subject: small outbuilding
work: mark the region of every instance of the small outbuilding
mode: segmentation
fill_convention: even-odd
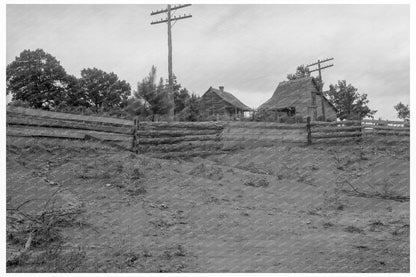
[[[244,117],[244,112],[252,111],[253,110],[244,104],[232,94],[228,92],[224,91],[224,87],[220,85],[219,89],[211,87],[203,94],[200,100],[201,113],[205,115],[205,117],[214,117],[218,119],[220,118],[223,120],[229,120],[236,119]]]
[[[323,97],[319,91],[318,86],[313,77],[306,77],[298,79],[280,82],[271,98],[259,107],[257,113],[257,119],[277,120],[281,117],[300,117],[304,119],[308,116],[310,116],[312,120],[318,120],[322,115],[322,96],[325,112],[325,118],[329,121],[335,121],[337,118],[337,110],[333,104],[324,96]]]

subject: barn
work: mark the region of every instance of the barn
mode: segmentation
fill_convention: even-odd
[[[298,79],[280,82],[271,98],[259,107],[257,113],[257,118],[267,120],[277,120],[283,117],[292,117],[305,118],[309,115],[312,120],[318,120],[322,115],[322,98],[317,85],[313,77],[306,77]],[[331,121],[335,121],[337,118],[337,111],[333,104],[324,96],[323,102],[326,120]]]
[[[244,116],[244,112],[251,111],[249,107],[244,104],[232,94],[228,92],[224,91],[224,87],[220,85],[219,89],[211,87],[203,94],[200,100],[201,113],[205,115],[205,117],[213,117],[224,120],[231,120],[241,118]]]

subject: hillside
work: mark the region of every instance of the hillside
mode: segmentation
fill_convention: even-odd
[[[410,157],[408,144],[363,141],[359,144],[297,146],[287,145],[241,149],[225,154],[185,159],[164,160],[122,151],[93,142],[43,138],[13,138],[7,137],[7,179],[8,237],[7,242],[8,272],[409,272],[409,209]],[[30,236],[31,240],[29,250],[21,252]]]

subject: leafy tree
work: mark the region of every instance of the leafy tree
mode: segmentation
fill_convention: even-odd
[[[345,119],[349,120],[353,120],[362,119],[367,116],[373,118],[376,111],[372,110],[368,107],[369,100],[367,98],[367,94],[360,95],[355,87],[350,84],[347,85],[346,81],[345,80],[341,81],[338,81],[338,84],[334,85],[331,84],[328,93],[329,100],[331,101],[338,110],[337,117],[342,120]]]
[[[394,107],[398,114],[398,118],[405,120],[410,118],[410,112],[409,105],[405,105],[400,102],[398,104],[394,106]]]
[[[117,75],[114,72],[108,73],[96,68],[88,68],[81,71],[81,78],[79,81],[79,86],[80,86],[82,95],[85,95],[85,101],[97,111],[101,110],[108,111],[114,108],[120,108],[125,106],[128,97],[131,93],[131,87],[125,80],[119,80]]]
[[[200,98],[196,94],[192,93],[190,97],[187,99],[185,107],[180,113],[180,117],[182,121],[197,121],[199,117],[199,110],[200,112],[199,106],[199,102]]]
[[[292,74],[288,74],[287,77],[288,80],[294,80],[306,77],[310,77],[311,75],[309,68],[304,65],[301,65],[297,67],[296,73]],[[322,82],[321,81],[319,77],[313,77],[314,81],[315,81],[318,88],[323,87],[324,83]]]
[[[138,89],[136,94],[136,98],[141,98],[145,100],[148,104],[153,117],[153,122],[155,119],[155,115],[162,115],[167,114],[171,106],[168,96],[168,92],[167,88],[164,84],[162,78],[160,78],[159,82],[156,86],[156,67],[152,66],[151,70],[148,76],[143,79],[142,82],[138,82]]]
[[[64,105],[67,106],[72,107],[79,106],[90,107],[87,96],[81,87],[81,83],[79,79],[72,75],[67,75],[66,79],[67,83],[67,92],[64,99],[65,99]]]
[[[185,88],[181,88],[179,91],[175,90],[174,93],[174,105],[175,103],[174,110],[175,114],[177,114],[179,113],[186,107],[187,103],[191,96],[189,94],[188,90]]]
[[[68,92],[67,90],[69,85],[67,75],[64,69],[56,58],[40,49],[34,51],[25,50],[12,62],[6,67],[6,94],[12,94],[12,100],[20,100],[29,103],[30,107],[46,109],[52,109],[65,101],[65,96]]]
[[[305,77],[309,77],[310,75],[310,73],[309,68],[304,65],[297,66],[296,73],[292,74],[288,74],[287,77],[288,80],[294,80],[299,79]]]

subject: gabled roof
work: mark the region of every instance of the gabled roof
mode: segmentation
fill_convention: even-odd
[[[231,93],[224,91],[211,87],[207,90],[207,92],[206,93],[210,91],[211,91],[216,94],[222,99],[226,102],[244,111],[248,111],[253,110],[244,104],[233,95]]]
[[[280,82],[275,91],[272,97],[258,108],[259,110],[266,109],[284,109],[290,107],[295,107],[301,105],[310,106],[310,97],[306,97],[305,92],[309,94],[310,92],[315,91],[319,96],[320,93],[316,83],[313,77],[305,77],[303,78],[293,80]],[[332,103],[324,96],[324,100],[336,111],[336,109]]]

